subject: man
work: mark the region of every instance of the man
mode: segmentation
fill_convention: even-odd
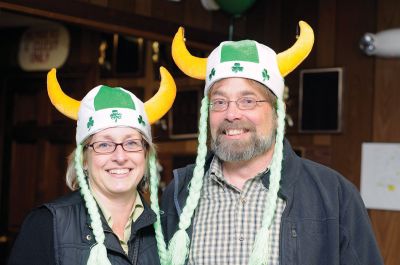
[[[174,60],[181,70],[193,77],[206,79],[205,96],[202,102],[199,129],[199,144],[196,165],[191,165],[174,171],[174,179],[164,192],[162,200],[162,226],[168,247],[169,263],[175,265],[186,264],[274,264],[326,265],[335,264],[383,264],[364,205],[356,188],[338,173],[324,166],[296,156],[287,140],[284,139],[284,126],[285,110],[283,99],[284,77],[306,58],[313,46],[313,30],[304,22],[300,22],[301,33],[296,43],[288,50],[277,55],[269,48],[254,41],[223,42],[205,59],[192,57],[184,46],[182,33],[178,31],[172,46]],[[206,157],[207,113],[209,117],[212,155]]]

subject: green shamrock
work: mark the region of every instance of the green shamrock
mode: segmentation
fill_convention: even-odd
[[[214,75],[215,77],[215,71],[216,73],[215,68],[212,68],[212,69],[209,75],[209,80],[211,80]]]
[[[268,74],[267,70],[265,69],[262,71],[263,81],[268,80],[269,80],[270,76]]]
[[[236,73],[238,72],[242,72],[243,71],[243,67],[239,64],[241,63],[234,63],[234,66],[232,66],[232,71]]]
[[[87,121],[87,126],[88,130],[92,129],[90,128],[93,127],[94,123],[94,121],[92,117],[90,117],[88,123]]]
[[[112,113],[110,114],[110,118],[114,120],[115,120],[116,123],[118,119],[121,119],[122,115],[122,114],[117,111],[119,110],[112,110]]]
[[[140,115],[139,114],[138,120],[139,124],[143,124],[141,125],[145,126],[145,121],[144,121],[142,116]]]

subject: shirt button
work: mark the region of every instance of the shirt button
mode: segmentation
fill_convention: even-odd
[[[246,202],[246,198],[245,197],[241,197],[240,200],[242,204],[245,204]]]
[[[242,237],[241,235],[239,238],[239,241],[243,241],[244,239],[243,235]]]
[[[89,242],[90,240],[91,242],[92,236],[88,234],[87,236],[86,234],[86,238]]]

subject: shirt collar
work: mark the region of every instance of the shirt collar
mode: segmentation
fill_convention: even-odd
[[[128,221],[127,225],[129,225],[131,221],[136,221],[143,211],[144,208],[143,203],[140,197],[139,193],[137,193],[136,198],[131,210]],[[91,193],[93,196],[105,219],[110,228],[112,227],[113,223],[113,221],[111,215],[107,209],[100,204],[98,198],[97,200],[96,195],[89,184],[90,189]]]
[[[211,179],[215,181],[220,185],[224,186],[225,185],[229,185],[225,179],[223,175],[222,166],[222,161],[215,155],[212,160],[211,165],[210,163],[209,175]],[[269,171],[269,167],[267,166],[264,170],[260,172],[255,176],[254,175],[253,179],[261,179],[261,177]]]

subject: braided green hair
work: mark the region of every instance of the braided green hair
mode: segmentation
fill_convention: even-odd
[[[207,152],[207,131],[208,109],[208,98],[206,95],[202,100],[200,112],[199,133],[198,141],[199,141],[197,153],[198,153],[192,179],[190,183],[190,188],[188,198],[180,216],[180,220],[178,226],[178,230],[172,238],[169,244],[169,250],[171,257],[171,265],[183,265],[188,255],[190,244],[190,240],[186,230],[190,226],[192,217],[195,209],[197,208],[203,183],[204,169],[205,160]]]
[[[157,172],[156,159],[155,152],[151,152],[149,155],[150,180],[150,194],[151,206],[152,210],[156,213],[157,219],[154,225],[155,232],[159,256],[161,265],[165,265],[168,264],[169,260],[167,249],[164,238],[161,225],[160,216],[160,210],[158,202],[158,196],[159,178]]]
[[[80,191],[83,197],[86,206],[91,219],[91,224],[95,238],[96,244],[91,247],[90,253],[87,265],[111,265],[110,261],[108,260],[106,248],[104,244],[105,237],[98,208],[96,203],[90,191],[83,171],[82,164],[82,159],[83,149],[82,145],[78,145],[75,151],[75,167],[77,175],[77,179],[80,187]]]
[[[154,161],[150,163],[150,170],[151,201],[152,209],[157,213],[157,222],[154,224],[161,265],[183,265],[188,255],[190,244],[190,240],[186,230],[190,225],[193,214],[198,204],[203,183],[204,169],[205,160],[207,152],[207,131],[208,109],[208,98],[206,95],[202,100],[200,112],[199,132],[198,155],[196,159],[196,164],[190,186],[189,196],[180,216],[179,228],[170,241],[169,246],[167,250],[161,228],[158,201],[155,194],[158,186],[158,177],[151,172],[155,172],[155,165],[153,165]]]
[[[267,202],[265,206],[261,228],[257,233],[252,252],[250,256],[249,265],[267,265],[270,253],[269,243],[270,244],[269,229],[273,221],[278,197],[278,193],[280,186],[283,152],[284,129],[285,125],[285,108],[282,99],[278,98],[277,97],[276,108],[278,120],[277,125],[275,146],[274,147],[274,153],[270,168],[270,180],[269,189],[266,200]]]

